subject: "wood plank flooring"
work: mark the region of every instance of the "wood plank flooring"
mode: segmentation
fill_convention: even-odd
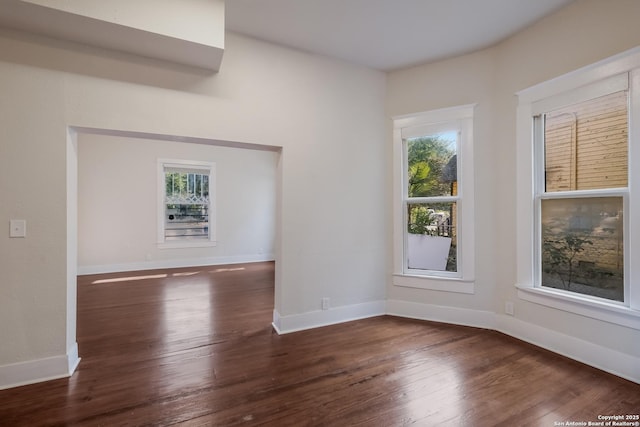
[[[274,272],[272,263],[249,264],[86,276],[78,278],[78,341],[82,363],[71,378],[0,391],[0,426],[155,426],[174,425],[197,426],[219,425],[328,426],[554,426],[566,421],[597,422],[599,415],[640,414],[640,386],[492,331],[384,316],[280,336],[271,330]]]

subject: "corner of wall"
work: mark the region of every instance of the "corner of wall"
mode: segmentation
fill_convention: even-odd
[[[628,354],[533,324],[514,317],[487,311],[442,306],[395,300],[388,300],[386,314],[395,316],[460,325],[494,330],[501,333],[526,342],[615,375],[640,384],[640,357]]]
[[[273,326],[278,334],[285,334],[325,326],[361,319],[378,316],[386,314],[386,305],[385,301],[374,301],[370,302],[337,307],[326,310],[319,310],[303,313],[283,316],[274,309],[274,315]]]
[[[0,390],[51,380],[69,377],[74,373],[79,364],[80,360],[78,353],[78,345],[73,344],[66,355],[57,356],[0,366]]]

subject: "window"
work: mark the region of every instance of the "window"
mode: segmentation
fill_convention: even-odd
[[[640,270],[630,261],[640,256],[640,236],[630,218],[637,218],[640,213],[639,173],[640,157],[637,150],[631,149],[638,143],[640,110],[640,52],[630,52],[519,93],[518,122],[518,280],[519,296],[526,300],[640,329],[640,288]]]
[[[401,117],[394,120],[395,194],[396,206],[394,218],[395,243],[394,284],[398,285],[468,293],[473,293],[473,181],[472,124],[473,106],[464,106]]]
[[[458,256],[457,245],[457,209],[458,195],[457,168],[458,132],[452,131],[405,139],[403,150],[406,161],[405,172],[406,192],[406,253],[407,271],[420,270],[438,272],[458,272],[457,260]]]
[[[540,286],[548,287],[616,301],[624,302],[624,223],[625,199],[628,199],[628,91],[626,89],[540,113],[534,117],[535,138],[534,147],[542,152],[535,169],[540,178],[536,180],[536,224],[539,228],[541,244],[538,248]]]
[[[158,160],[158,243],[163,247],[187,247],[210,246],[215,245],[213,213],[213,183],[214,163],[196,162],[177,160]]]

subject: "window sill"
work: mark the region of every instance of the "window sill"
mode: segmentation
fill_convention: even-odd
[[[544,288],[538,288],[521,285],[516,285],[518,292],[518,297],[523,300],[568,312],[603,321],[635,329],[640,331],[640,311],[611,302],[597,300],[556,290]]]
[[[217,241],[184,241],[182,242],[176,242],[164,243],[166,242],[158,243],[157,245],[159,249],[166,249],[189,248],[196,248],[213,247],[217,246]]]
[[[406,287],[440,291],[449,292],[469,294],[475,294],[475,282],[472,280],[467,280],[459,278],[440,277],[432,276],[421,276],[401,274],[394,274],[392,278],[392,282],[394,286]]]

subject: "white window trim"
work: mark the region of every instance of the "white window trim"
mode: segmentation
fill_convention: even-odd
[[[216,217],[215,212],[215,198],[216,194],[215,179],[215,162],[209,162],[197,161],[178,159],[157,159],[157,245],[159,249],[188,248],[213,247],[217,245],[215,221]],[[167,167],[186,169],[192,169],[196,172],[208,171],[209,177],[209,238],[205,241],[185,241],[165,242],[164,218],[165,212],[165,176],[164,172]]]
[[[393,118],[394,125],[393,140],[394,183],[393,192],[394,207],[393,211],[394,231],[394,271],[392,279],[393,285],[398,286],[470,294],[475,294],[475,282],[474,205],[473,138],[473,115],[475,104],[435,110]],[[406,223],[405,219],[404,198],[405,192],[404,139],[452,129],[452,126],[461,132],[458,150],[458,180],[459,212],[458,216],[459,244],[458,272],[454,275],[428,271],[423,274],[415,274],[412,270],[407,272],[405,256],[406,251],[405,240]]]
[[[640,254],[640,223],[629,219],[640,217],[640,163],[640,66],[640,48],[636,48],[610,58],[524,90],[518,93],[517,124],[517,231],[517,279],[518,297],[524,300],[572,313],[640,330],[640,265],[631,258]],[[539,154],[534,146],[533,116],[551,106],[565,105],[580,101],[581,97],[595,97],[604,92],[611,92],[627,83],[630,89],[629,96],[629,191],[636,191],[629,197],[625,217],[625,249],[626,253],[625,272],[629,285],[626,291],[624,304],[599,298],[538,286],[536,280],[535,246],[537,242],[534,230],[536,222],[534,194],[535,188],[534,160]]]

